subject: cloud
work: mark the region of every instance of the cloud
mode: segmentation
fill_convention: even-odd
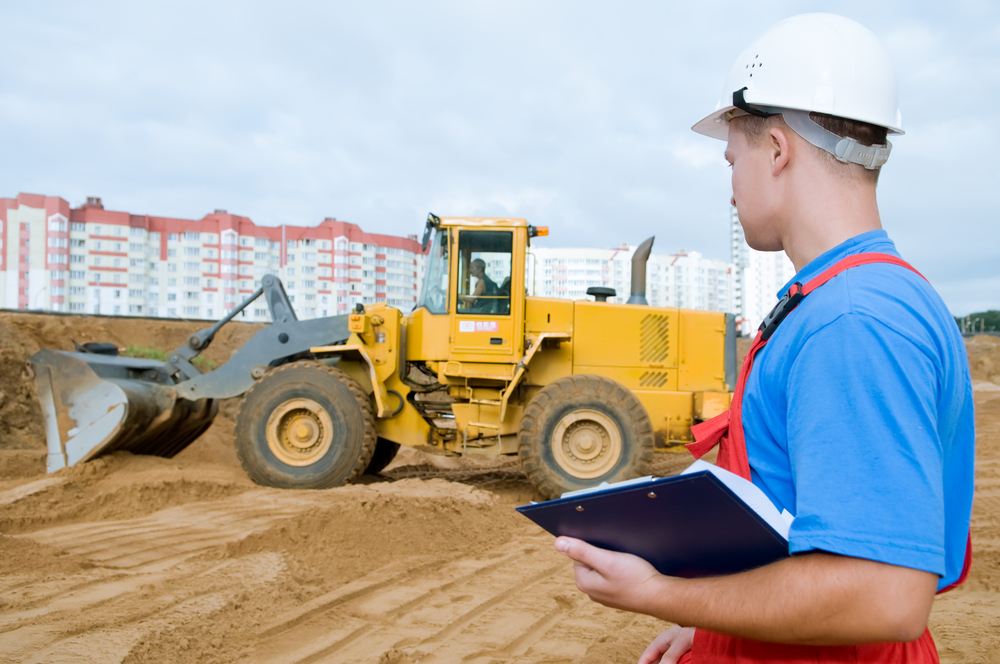
[[[609,246],[655,234],[664,251],[683,247],[728,260],[729,173],[722,162],[723,144],[691,133],[688,128],[715,106],[724,76],[743,45],[777,20],[801,11],[825,10],[826,2],[781,0],[761,7],[712,0],[690,3],[511,0],[507,2],[335,3],[174,2],[162,5],[121,1],[82,4],[71,2],[4,3],[0,10],[5,36],[0,45],[0,138],[7,158],[0,161],[1,197],[28,190],[65,197],[74,203],[99,194],[111,209],[195,218],[220,206],[263,223],[311,224],[333,215],[378,232],[405,234],[418,231],[427,213],[512,215],[552,227],[551,246]],[[963,291],[998,298],[990,281],[962,276],[967,263],[998,265],[1000,250],[992,194],[1000,103],[1000,10],[995,3],[867,2],[847,0],[836,10],[866,23],[884,40],[897,67],[907,136],[900,137],[880,185],[880,211],[906,257],[929,268],[951,304],[968,301]]]

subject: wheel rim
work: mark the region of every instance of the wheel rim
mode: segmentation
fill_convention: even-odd
[[[325,456],[333,442],[333,429],[331,417],[322,406],[313,400],[301,398],[287,401],[272,412],[266,426],[268,447],[281,462],[293,466],[305,466],[313,464]]]
[[[563,471],[578,479],[592,479],[608,473],[620,460],[622,452],[622,437],[619,428],[607,415],[595,410],[577,410],[566,415],[557,424],[552,437],[554,457],[557,463]]]

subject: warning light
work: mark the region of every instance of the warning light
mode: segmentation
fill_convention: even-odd
[[[529,237],[549,236],[549,231],[548,227],[538,226],[540,227],[529,226]]]

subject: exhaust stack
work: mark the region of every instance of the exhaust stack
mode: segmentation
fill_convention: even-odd
[[[632,259],[631,272],[631,292],[627,304],[649,305],[646,296],[646,265],[656,236],[652,236],[639,245],[634,254]]]

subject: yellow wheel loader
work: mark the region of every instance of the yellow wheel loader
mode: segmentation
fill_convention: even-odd
[[[543,497],[647,474],[655,450],[672,450],[691,440],[690,427],[727,409],[736,378],[736,329],[732,314],[647,306],[645,298],[645,268],[653,238],[640,245],[633,258],[631,296],[627,305],[606,302],[613,289],[590,288],[594,301],[573,301],[527,296],[526,271],[530,238],[548,232],[516,218],[440,218],[432,214],[427,221],[422,248],[428,252],[422,291],[413,312],[406,314],[385,304],[359,305],[348,315],[299,322],[278,278],[266,276],[260,289],[218,323],[193,335],[164,362],[120,357],[102,352],[41,351],[30,359],[46,420],[50,471],[118,449],[172,457],[211,424],[218,399],[242,396],[236,423],[236,451],[250,478],[266,486],[316,489],[337,486],[385,468],[402,444],[440,455],[518,455],[529,479]],[[209,344],[219,328],[259,296],[266,297],[273,319],[217,370],[202,374],[190,361]]]

